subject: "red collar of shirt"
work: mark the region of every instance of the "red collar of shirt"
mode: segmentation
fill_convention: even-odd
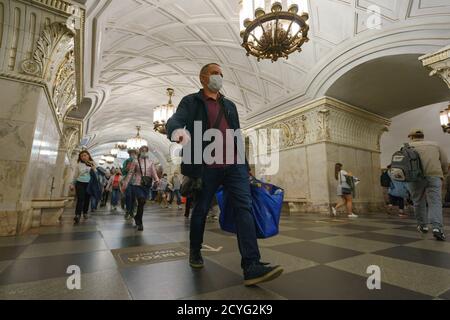
[[[213,97],[206,96],[205,92],[203,91],[205,90],[202,90],[202,94],[205,101],[212,100],[218,102],[223,95],[219,92],[217,96],[217,99],[211,98]]]

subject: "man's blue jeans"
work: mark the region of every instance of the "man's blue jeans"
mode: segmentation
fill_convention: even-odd
[[[118,189],[113,189],[112,192],[111,205],[115,207],[116,206],[118,205],[120,198],[120,190]]]
[[[252,263],[260,262],[260,254],[257,242],[255,223],[251,210],[251,196],[248,170],[246,165],[231,165],[224,168],[211,168],[205,167],[202,178],[202,190],[198,198],[192,213],[190,228],[190,246],[191,250],[200,250],[202,246],[206,219],[212,200],[215,195],[218,188],[221,184],[228,191],[229,199],[234,207],[238,244],[242,259],[241,266],[244,269]]]
[[[173,204],[172,203],[174,199],[175,196],[177,199],[177,205],[181,205],[182,201],[181,193],[180,190],[175,190],[171,193],[170,197],[169,204]]]
[[[131,184],[127,187],[125,194],[126,212],[130,214],[132,214],[133,213],[136,200],[136,195],[135,197],[134,189]]]
[[[440,177],[426,177],[420,181],[412,183],[408,183],[408,188],[411,194],[411,198],[414,203],[415,214],[419,225],[425,226],[431,223],[433,227],[443,231],[442,201],[441,189],[442,187],[442,181]],[[428,205],[428,211],[427,208],[427,203]]]

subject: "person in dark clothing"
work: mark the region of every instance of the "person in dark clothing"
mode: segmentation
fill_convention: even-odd
[[[187,197],[186,200],[185,208],[185,212],[184,216],[187,218],[189,218],[191,208],[193,200],[193,198],[191,197]]]
[[[217,64],[213,63],[202,67],[200,74],[200,79],[203,89],[182,99],[175,114],[169,119],[166,125],[168,138],[183,145],[183,160],[181,166],[182,175],[192,178],[202,178],[202,189],[196,202],[192,214],[190,228],[190,252],[189,263],[192,268],[200,268],[204,266],[201,250],[207,214],[212,200],[219,186],[223,185],[228,191],[236,213],[235,218],[238,231],[237,235],[239,248],[241,255],[241,265],[244,275],[244,285],[249,286],[274,279],[281,275],[283,269],[279,266],[269,266],[260,262],[260,254],[257,242],[254,218],[251,211],[251,198],[249,178],[249,169],[245,161],[242,135],[235,130],[240,129],[239,117],[235,104],[220,93],[223,81],[222,68]],[[205,158],[202,153],[209,144],[202,140],[206,131],[219,133],[223,141],[223,149],[216,150],[217,154],[213,153]],[[229,129],[234,130],[235,135],[231,142],[226,139]],[[201,142],[188,143],[192,140]],[[202,146],[199,151],[198,145]]]

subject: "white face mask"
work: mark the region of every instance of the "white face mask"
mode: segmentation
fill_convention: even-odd
[[[143,152],[140,154],[141,158],[148,158],[148,153],[147,152]]]
[[[134,154],[130,157],[133,159],[137,159],[137,155]]]
[[[211,75],[209,79],[208,87],[211,91],[215,92],[219,92],[222,89],[223,85],[223,79],[221,75]]]

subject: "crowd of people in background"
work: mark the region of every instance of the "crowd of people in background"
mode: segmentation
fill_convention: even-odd
[[[142,217],[145,204],[148,201],[159,204],[162,208],[171,208],[176,205],[178,210],[183,210],[182,204],[187,202],[185,213],[185,217],[189,217],[191,207],[190,200],[186,201],[181,195],[182,176],[176,171],[170,178],[166,173],[158,174],[154,163],[149,158],[148,147],[144,146],[139,150],[128,150],[129,158],[125,160],[121,168],[113,166],[104,168],[96,166],[90,154],[86,149],[80,152],[74,174],[74,179],[70,189],[75,192],[77,201],[74,221],[77,225],[83,217],[86,221],[89,217],[89,206],[93,214],[100,208],[105,208],[109,202],[111,212],[117,212],[119,205],[125,213],[123,217],[127,220],[135,219],[137,230],[143,231]],[[150,185],[142,186],[143,177],[151,177]],[[96,192],[90,191],[87,189],[96,189]]]

